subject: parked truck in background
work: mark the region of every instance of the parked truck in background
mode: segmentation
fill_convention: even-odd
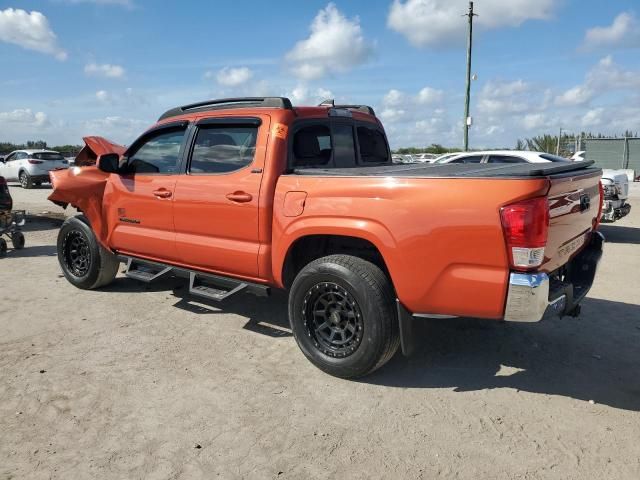
[[[105,141],[92,146],[98,165],[51,173],[53,192],[49,198],[58,205],[75,207],[83,214],[66,220],[59,233],[57,246],[59,263],[67,280],[81,289],[104,288],[114,279],[121,261],[127,262],[127,276],[147,282],[168,274],[186,277],[191,294],[212,300],[222,300],[241,291],[267,295],[271,287],[289,291],[289,319],[295,339],[305,356],[322,370],[342,378],[366,375],[390,360],[400,345],[407,355],[413,348],[412,326],[423,316],[468,316],[507,321],[536,322],[550,315],[575,315],[592,284],[604,240],[598,231],[601,200],[599,185],[601,171],[588,162],[536,164],[393,164],[384,129],[373,110],[368,106],[324,104],[316,107],[293,107],[287,98],[220,99],[171,109],[126,149]]]

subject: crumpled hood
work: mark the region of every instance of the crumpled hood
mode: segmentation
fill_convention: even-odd
[[[121,155],[126,151],[126,147],[122,146],[100,136],[88,136],[83,138],[85,145],[75,159],[75,165],[80,166],[95,165],[100,156],[109,153],[116,153]]]

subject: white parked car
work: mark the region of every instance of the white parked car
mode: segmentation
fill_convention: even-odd
[[[439,156],[435,154],[425,153],[420,153],[422,154],[417,154],[413,156],[415,162],[420,163],[433,163],[438,157]]]
[[[3,176],[8,182],[13,181],[18,181],[23,188],[31,188],[35,185],[37,186],[50,181],[49,176],[50,171],[68,168],[68,161],[59,153],[55,151],[43,150],[16,150],[0,161],[0,176]]]
[[[462,152],[447,154],[440,157],[435,161],[436,164],[457,163],[530,163],[544,163],[553,162],[566,163],[570,161],[561,157],[543,152],[523,151],[513,151],[505,150],[503,151],[484,151]]]

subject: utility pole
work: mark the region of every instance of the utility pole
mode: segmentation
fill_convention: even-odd
[[[464,124],[464,151],[468,151],[469,143],[469,136],[470,118],[469,113],[470,101],[471,79],[472,52],[473,32],[473,17],[478,15],[474,15],[474,5],[473,1],[470,1],[468,14],[463,15],[468,17],[468,34],[467,57],[466,92],[465,101]]]
[[[561,128],[560,127],[559,134],[557,143],[556,154],[556,155],[560,156],[560,150],[562,134],[563,129]]]

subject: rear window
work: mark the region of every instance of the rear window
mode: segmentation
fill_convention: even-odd
[[[562,162],[564,163],[569,162],[571,161],[567,159],[562,157],[550,154],[542,153],[544,154],[540,154],[540,157],[546,160],[553,162]]]
[[[60,160],[64,160],[64,158],[60,153],[52,152],[41,152],[39,153],[34,153],[31,155],[33,159],[42,160],[56,161]]]
[[[362,126],[358,126],[357,130],[361,161],[364,163],[389,163],[389,154],[386,141],[383,135],[379,130]]]

